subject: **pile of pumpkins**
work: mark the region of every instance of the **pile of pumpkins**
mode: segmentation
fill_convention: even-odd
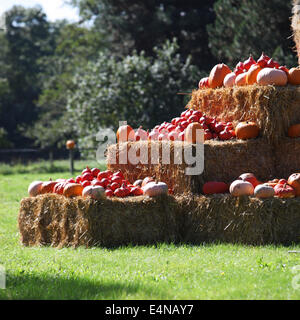
[[[123,125],[118,128],[117,135],[117,142],[138,141],[184,141],[188,143],[196,143],[214,139],[223,141],[237,138],[245,140],[255,138],[259,135],[260,129],[256,123],[252,121],[246,121],[238,123],[235,129],[232,122],[227,122],[217,119],[217,117],[210,117],[197,110],[188,109],[182,112],[180,116],[172,119],[171,122],[164,122],[161,124],[154,127],[150,133],[142,129],[142,127],[135,130],[129,125]],[[202,129],[203,131],[204,136],[202,136]]]
[[[236,197],[243,196],[253,196],[259,198],[268,198],[272,197],[287,198],[291,198],[295,197],[300,196],[300,173],[295,173],[290,176],[288,180],[284,179],[276,179],[263,183],[258,180],[253,173],[245,173],[240,175],[238,179],[234,181],[229,185],[223,182],[218,182],[214,181],[205,183],[203,187],[203,193],[207,195],[214,194],[222,193],[226,193],[230,192],[231,195]]]
[[[296,67],[289,69],[285,66],[282,66],[277,62],[263,53],[257,61],[255,61],[251,54],[247,60],[238,63],[233,71],[224,63],[218,64],[213,67],[208,77],[205,77],[200,80],[198,85],[199,89],[225,87],[241,86],[257,84],[260,85],[269,85],[284,86],[288,84],[295,85],[300,85],[300,67]]]
[[[138,180],[132,184],[126,179],[121,171],[113,172],[109,170],[103,171],[102,172],[97,168],[90,169],[86,167],[81,174],[74,179],[58,179],[54,181],[51,180],[47,181],[35,181],[30,184],[28,188],[28,192],[29,196],[34,197],[38,195],[49,193],[53,193],[62,195],[66,197],[75,197],[79,196],[88,197],[98,200],[102,199],[105,197],[118,197],[122,198],[130,196],[138,196],[143,195],[153,197],[169,193],[169,190],[167,184],[163,182],[155,181],[154,178],[146,178],[143,180]]]

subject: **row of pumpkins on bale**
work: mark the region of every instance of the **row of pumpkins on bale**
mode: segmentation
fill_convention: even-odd
[[[120,170],[114,173],[109,170],[101,171],[96,168],[91,169],[87,168],[83,170],[81,175],[76,177],[76,179],[58,179],[55,181],[35,181],[30,184],[28,190],[29,196],[33,197],[41,194],[52,193],[63,195],[66,197],[74,197],[78,196],[89,197],[96,200],[104,199],[102,197],[119,197],[138,196],[143,195],[153,197],[165,194],[173,194],[172,189],[168,188],[167,183],[155,181],[154,177],[147,177],[142,180],[137,180],[132,184],[124,178],[123,174]],[[291,198],[296,196],[300,196],[300,173],[294,173],[287,179],[276,179],[263,183],[258,180],[253,173],[244,173],[236,180],[229,184],[222,182],[211,181],[204,184],[202,193],[206,195],[230,193],[233,196],[254,196],[258,198],[267,198],[275,196],[281,198]]]
[[[220,120],[216,117],[208,117],[199,110],[186,109],[188,110],[183,111],[180,116],[172,119],[171,122],[164,122],[161,124],[154,127],[150,132],[145,130],[141,127],[135,130],[129,125],[124,125],[120,126],[117,132],[117,138],[118,142],[137,141],[183,141],[194,144],[201,141],[201,130],[204,130],[204,140],[218,140],[223,141],[235,139],[244,139],[242,140],[252,139],[258,137],[260,130],[259,126],[253,121],[243,121],[238,123],[234,129],[233,123]],[[295,124],[290,127],[288,131],[288,136],[292,138],[300,137],[300,124]]]
[[[30,184],[28,188],[28,194],[32,197],[43,194],[51,193],[63,195],[66,197],[74,197],[78,196],[89,197],[98,200],[103,199],[103,197],[123,197],[144,195],[154,197],[162,194],[166,194],[170,191],[166,183],[157,181],[152,178],[146,178],[143,180],[136,180],[133,184],[124,178],[122,171],[112,172],[110,170],[102,171],[97,168],[89,169],[91,168],[86,167],[81,174],[74,179],[73,178],[67,179],[58,179],[54,181],[51,180],[47,181],[35,181]]]
[[[247,60],[238,63],[233,71],[224,63],[220,63],[213,67],[208,77],[205,77],[200,80],[198,85],[200,90],[201,89],[224,87],[242,86],[255,84],[262,85],[269,85],[284,86],[288,84],[295,85],[300,85],[300,67],[294,67],[289,70],[286,66],[282,66],[276,61],[263,53],[257,61],[255,61],[251,54]]]

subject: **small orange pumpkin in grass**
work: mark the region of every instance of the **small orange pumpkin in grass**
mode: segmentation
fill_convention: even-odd
[[[135,139],[135,133],[133,129],[130,125],[123,125],[119,127],[117,131],[117,141],[120,142],[134,141]]]
[[[295,138],[300,137],[300,124],[297,124],[290,126],[288,130],[288,136],[292,138]]]
[[[243,73],[242,73],[236,76],[235,83],[235,85],[239,86],[243,86],[247,85],[246,79],[247,75],[247,72]]]
[[[296,196],[300,196],[300,173],[295,173],[291,175],[288,179],[288,184],[293,187],[296,193]]]
[[[69,197],[81,196],[82,194],[83,189],[84,189],[82,185],[81,184],[73,183],[68,183],[64,188],[63,192],[64,196]]]
[[[200,123],[194,122],[195,123],[190,123],[187,127],[185,131],[185,140],[186,142],[194,144],[199,143],[203,143],[204,141],[204,131],[202,126]]]
[[[214,66],[210,73],[208,83],[210,88],[215,88],[223,86],[223,82],[226,75],[232,72],[229,67],[225,64],[221,63],[223,64],[218,64]]]
[[[246,82],[249,86],[250,85],[257,83],[257,76],[260,71],[262,69],[259,65],[255,64],[251,66],[246,75]]]
[[[300,85],[300,67],[295,67],[297,68],[292,68],[289,70],[288,77],[288,82],[293,85]]]
[[[260,130],[258,126],[255,122],[247,121],[243,122],[241,122],[236,126],[235,131],[236,137],[239,139],[243,139],[243,140],[255,138],[259,135]]]

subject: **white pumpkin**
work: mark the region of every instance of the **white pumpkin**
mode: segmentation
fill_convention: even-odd
[[[43,181],[35,181],[31,183],[28,188],[28,192],[29,196],[34,197],[41,193],[40,192],[42,187]]]
[[[254,196],[258,198],[266,198],[273,197],[275,194],[275,189],[274,191],[273,187],[265,185],[257,185],[254,190]]]
[[[288,78],[285,72],[281,70],[272,68],[263,68],[257,75],[257,83],[260,85],[271,85],[284,86],[288,83]]]
[[[239,180],[235,180],[230,186],[230,190],[229,188],[230,193],[234,196],[253,195],[254,191],[254,187],[253,186],[250,182]]]
[[[149,182],[143,187],[142,188],[144,195],[146,195],[150,197],[153,197],[165,194],[168,194],[168,187],[166,183],[162,182]]]
[[[233,87],[235,84],[236,75],[233,71],[232,73],[227,74],[224,79],[223,84],[226,87]]]
[[[83,197],[91,197],[92,199],[99,200],[103,198],[105,194],[105,189],[103,187],[99,186],[88,186],[83,189],[82,194]]]

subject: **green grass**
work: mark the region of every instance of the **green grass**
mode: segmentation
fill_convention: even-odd
[[[162,299],[300,299],[300,289],[293,289],[292,280],[297,274],[292,273],[292,267],[300,265],[300,254],[287,253],[291,250],[300,250],[300,246],[284,247],[266,246],[262,247],[222,244],[195,246],[183,245],[179,246],[162,244],[157,247],[124,247],[112,250],[101,248],[68,248],[58,249],[47,247],[23,247],[19,242],[17,219],[20,199],[27,195],[27,186],[32,180],[49,178],[49,172],[39,173],[40,164],[32,164],[30,168],[20,168],[26,173],[17,173],[13,167],[12,174],[0,174],[0,265],[5,267],[7,275],[7,289],[0,289],[0,299]],[[64,168],[61,172],[50,172],[52,178],[69,177],[67,162],[60,162],[54,165]],[[76,163],[76,169],[82,169],[86,163]]]

